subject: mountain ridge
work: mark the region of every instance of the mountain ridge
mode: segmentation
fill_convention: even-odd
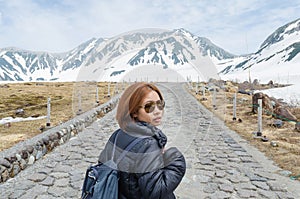
[[[253,74],[257,79],[262,79],[266,81],[266,77],[267,78],[271,79],[272,76],[263,77],[264,74],[271,70],[279,74],[283,74],[288,77],[288,71],[294,71],[297,75],[300,70],[297,66],[300,62],[300,58],[299,54],[300,50],[300,18],[278,28],[263,41],[260,47],[256,52],[234,59],[229,59],[219,62],[219,72],[220,76],[229,78],[233,78],[234,75],[243,75],[244,80],[248,79],[248,72]],[[258,74],[261,73],[262,75]]]
[[[10,47],[0,49],[0,81],[63,81],[67,79],[70,81],[81,80],[90,80],[89,76],[96,80],[103,77],[105,81],[112,81],[119,80],[127,73],[135,68],[145,65],[152,66],[158,65],[165,69],[170,69],[182,74],[182,76],[190,76],[194,81],[196,76],[182,71],[188,70],[192,74],[196,73],[206,79],[212,77],[216,77],[214,70],[217,70],[217,75],[222,77],[233,74],[238,71],[241,72],[251,68],[255,68],[262,63],[276,64],[275,57],[278,63],[277,65],[285,62],[294,64],[299,58],[300,46],[299,29],[300,31],[300,19],[297,19],[279,28],[274,32],[263,42],[258,51],[250,54],[239,56],[230,53],[216,45],[207,38],[197,36],[182,28],[169,31],[152,29],[131,31],[111,38],[92,38],[69,51],[61,53],[36,52]],[[82,73],[87,73],[85,77],[80,75]],[[280,45],[286,48],[280,48]]]

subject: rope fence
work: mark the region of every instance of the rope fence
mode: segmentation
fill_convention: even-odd
[[[267,142],[271,139],[269,143],[274,147],[278,147],[278,142],[281,141],[281,137],[270,136],[270,130],[266,129],[264,133],[263,124],[266,124],[273,127],[277,129],[281,128],[284,122],[295,124],[295,128],[289,133],[295,135],[296,131],[300,132],[300,123],[299,119],[294,115],[296,119],[292,119],[288,118],[289,115],[286,116],[278,114],[274,112],[276,108],[282,105],[282,108],[289,110],[294,108],[299,110],[299,104],[295,104],[291,105],[275,99],[274,104],[271,98],[271,107],[274,109],[267,109],[270,107],[265,107],[263,100],[258,98],[255,103],[253,96],[256,95],[250,92],[239,93],[239,89],[235,92],[231,92],[225,91],[224,86],[216,84],[211,84],[204,82],[189,82],[188,87],[192,93],[195,93],[197,97],[200,101],[209,101],[205,102],[206,106],[219,116],[220,116],[220,112],[224,117],[227,116],[232,116],[232,120],[242,122],[242,118],[238,118],[240,111],[242,107],[253,109],[248,112],[253,116],[257,115],[256,122],[252,122],[253,125],[257,124],[257,130],[252,132],[253,138],[258,138],[263,142]],[[292,147],[293,153],[298,154],[300,153],[296,151],[296,145],[292,142],[290,143],[286,143],[287,145],[282,147]],[[298,175],[289,175],[290,179],[295,180],[300,178],[300,174]],[[252,98],[247,97],[243,97],[243,94],[251,97]],[[299,112],[295,112],[297,115],[299,118]],[[281,136],[289,136],[285,132],[285,134]],[[248,117],[247,114],[241,117]],[[286,127],[290,130],[291,130],[291,127]],[[271,123],[266,123],[266,120],[270,122]],[[270,117],[262,117],[265,115]],[[238,98],[238,93],[241,94]],[[226,121],[228,122],[228,117],[227,117]],[[295,140],[299,140],[297,137]],[[249,122],[246,123],[249,125]],[[251,118],[250,124],[252,120]]]
[[[101,104],[100,99],[102,96],[104,102],[117,94],[122,91],[128,86],[127,82],[123,81],[123,82],[118,83],[107,82],[101,89],[97,82],[91,84],[91,82],[85,82],[75,83],[72,96],[72,107],[69,107],[74,110],[72,111],[77,114],[73,116],[81,114]],[[27,121],[32,120],[46,119],[46,127],[51,127],[51,117],[53,113],[53,110],[59,108],[55,105],[62,103],[63,100],[68,100],[64,98],[57,99],[57,97],[53,97],[54,99],[48,96],[45,102],[40,104],[19,106],[20,107],[13,110],[11,110],[0,112],[0,125],[10,125],[10,123]],[[26,105],[26,100],[22,103]],[[30,112],[30,115],[25,114]]]
[[[231,119],[236,120],[237,118],[237,92],[233,93],[232,96],[232,101],[230,100],[231,98],[225,99],[226,101],[221,102],[217,103],[215,98],[219,98],[221,97],[217,97],[218,93],[222,93],[218,95],[225,95],[225,91],[221,92],[222,91],[219,91],[224,89],[219,87],[221,86],[216,85],[210,86],[206,86],[202,85],[200,90],[199,87],[200,82],[199,82],[195,84],[195,88],[193,87],[192,82],[188,82],[189,89],[195,92],[195,94],[200,95],[198,94],[202,95],[202,100],[207,100],[207,96],[209,96],[205,93],[209,93],[212,97],[211,102],[212,100],[212,108],[217,110],[217,106],[228,102],[230,104],[232,103],[233,107],[232,112],[233,118]],[[283,120],[289,122],[296,122],[297,124],[297,121],[293,120],[290,119],[281,115],[279,115],[266,109],[262,107],[262,102],[257,102],[259,103],[252,103],[247,105],[248,107],[252,107],[257,109],[261,108],[261,115],[265,114],[267,115],[271,115],[275,118]],[[300,104],[296,105],[292,105],[286,104],[285,107],[290,108],[300,106]],[[251,93],[241,93],[243,94],[247,94],[249,95]]]

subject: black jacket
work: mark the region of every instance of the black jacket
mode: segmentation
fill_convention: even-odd
[[[157,128],[144,122],[133,123],[125,132],[120,129],[113,133],[99,157],[99,162],[105,162],[111,159],[115,139],[117,134],[116,147],[114,155],[114,160],[116,161],[120,153],[137,137],[143,137],[143,139],[134,146],[119,163],[118,168],[120,172],[119,185],[119,199],[175,199],[174,191],[181,181],[185,173],[186,166],[184,157],[177,148],[173,147],[163,152],[163,148],[166,144],[167,140],[166,136]]]

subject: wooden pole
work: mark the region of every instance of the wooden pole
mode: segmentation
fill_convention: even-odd
[[[99,95],[98,90],[98,85],[96,88],[96,102],[98,105],[99,101],[99,96],[98,93]]]
[[[237,95],[238,94],[234,93],[233,104],[233,120],[236,120],[236,99]]]
[[[259,104],[258,111],[258,135],[261,134],[262,134],[262,99],[258,99],[258,106]]]
[[[48,128],[51,124],[50,120],[51,112],[51,99],[49,96],[47,103],[47,121],[46,125]]]
[[[108,93],[107,97],[110,97],[110,82],[108,82]]]
[[[81,112],[82,111],[81,102],[81,92],[79,92],[78,97],[78,111]]]
[[[216,104],[216,89],[214,86],[213,91],[213,95],[212,104],[214,109],[216,110],[217,109]]]

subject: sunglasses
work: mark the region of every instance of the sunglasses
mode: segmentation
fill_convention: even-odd
[[[146,113],[150,113],[154,111],[156,105],[159,110],[163,110],[165,106],[165,101],[163,100],[159,100],[155,102],[153,101],[147,102],[144,106],[140,106],[140,108],[144,108],[144,109]]]

